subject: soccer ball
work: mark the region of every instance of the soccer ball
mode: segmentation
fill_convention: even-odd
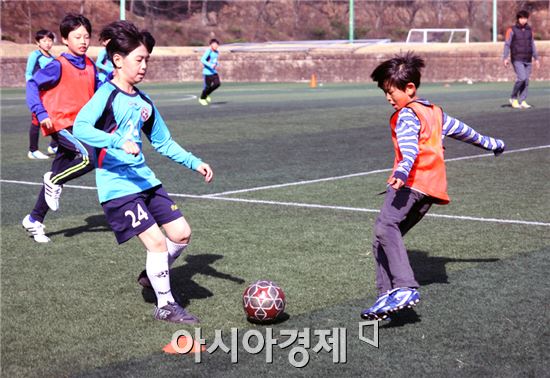
[[[259,280],[248,286],[243,295],[243,308],[249,320],[259,322],[268,322],[274,320],[283,313],[286,304],[284,292],[278,285],[271,281],[265,280]]]

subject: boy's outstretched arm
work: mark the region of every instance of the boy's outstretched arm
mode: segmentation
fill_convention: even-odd
[[[153,109],[151,117],[146,121],[142,130],[151,143],[154,149],[162,155],[167,157],[178,163],[198,172],[203,175],[207,183],[211,182],[213,178],[213,171],[209,165],[205,163],[199,158],[187,151],[176,142],[172,138],[168,128],[162,117],[156,108],[151,102]]]
[[[482,135],[466,124],[444,113],[443,114],[443,135],[471,144],[475,145],[481,148],[492,151],[497,156],[503,153],[506,147],[506,146],[503,140]]]

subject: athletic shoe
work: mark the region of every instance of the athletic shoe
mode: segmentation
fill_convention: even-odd
[[[212,100],[210,96],[207,96],[206,99],[207,102],[210,103],[212,102]]]
[[[388,311],[389,309],[388,304],[388,300],[392,293],[396,290],[391,290],[382,295],[380,295],[374,304],[369,308],[365,310],[361,313],[361,318],[368,320],[384,320],[388,318]]]
[[[416,289],[410,288],[404,287],[406,288],[398,288],[397,290],[393,291],[388,300],[388,307],[387,312],[390,313],[396,312],[405,308],[411,308],[417,304],[420,300],[420,295]]]
[[[514,100],[515,99],[511,98],[509,100],[510,105],[512,105]]]
[[[147,288],[152,288],[152,286],[146,272],[146,270],[143,270],[138,277],[137,281],[142,287]]]
[[[27,155],[29,159],[36,159],[41,160],[48,159],[49,157],[40,151],[38,150],[34,151],[29,151]]]
[[[45,190],[45,198],[46,202],[51,210],[56,211],[59,209],[59,200],[62,190],[62,185],[53,184],[51,181],[51,176],[52,172],[48,172],[44,174],[44,181],[43,179]]]
[[[525,100],[521,102],[521,105],[520,103],[521,108],[526,109],[532,108],[531,104],[530,106]]]
[[[200,99],[198,100],[201,105],[206,106],[209,104],[207,100],[205,99]]]
[[[158,320],[162,320],[174,323],[178,323],[193,324],[199,323],[199,319],[195,316],[189,313],[183,308],[178,304],[174,302],[168,302],[168,304],[160,308],[155,306],[154,314],[154,318]]]
[[[48,146],[47,150],[48,154],[49,154],[53,155],[57,153],[58,149],[58,147],[56,147]]]
[[[36,220],[32,220],[30,214],[24,217],[22,222],[22,226],[31,234],[36,242],[41,243],[47,243],[51,240],[46,236],[44,231],[45,227],[42,223]]]
[[[518,109],[522,108],[521,107],[521,106],[518,100],[517,99],[513,99],[511,104],[513,108]]]

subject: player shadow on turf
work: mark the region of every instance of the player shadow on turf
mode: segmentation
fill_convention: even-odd
[[[93,215],[84,219],[87,224],[75,227],[47,233],[48,236],[51,236],[60,234],[64,234],[65,237],[70,237],[78,235],[82,233],[93,232],[111,232],[111,229],[104,215],[102,214]]]
[[[434,283],[438,283],[449,284],[446,266],[448,263],[459,262],[457,263],[470,262],[479,263],[500,261],[496,258],[474,258],[466,259],[431,256],[430,257],[428,252],[415,250],[409,250],[408,253],[409,259],[416,279],[421,286],[428,285]]]
[[[173,294],[178,303],[183,307],[187,306],[192,299],[203,299],[214,296],[211,291],[193,281],[192,277],[198,274],[205,275],[226,280],[240,284],[245,283],[244,279],[220,272],[210,265],[216,261],[225,257],[217,254],[200,254],[198,255],[185,255],[185,264],[175,267],[170,270],[170,279]],[[142,293],[143,299],[149,303],[156,303],[156,299],[154,291],[149,288],[143,288]]]
[[[290,317],[289,313],[283,312],[273,320],[265,321],[256,320],[251,318],[247,318],[247,321],[252,324],[263,325],[263,326],[270,325],[276,325],[287,321]]]
[[[401,327],[410,324],[421,322],[421,318],[416,312],[413,308],[406,308],[394,314],[390,315],[390,320],[384,322],[380,324],[380,328],[388,328]]]
[[[502,103],[501,108],[513,108],[511,104],[507,103],[509,104],[503,104]],[[535,106],[531,105],[532,108],[535,108]]]
[[[500,261],[496,258],[487,258],[483,259],[479,258],[468,259],[450,258],[446,257],[430,256],[428,252],[415,250],[409,250],[408,255],[415,277],[421,287],[435,283],[449,284],[446,266],[448,263],[459,262],[470,262],[479,263]],[[414,308],[406,308],[394,314],[390,315],[390,320],[382,323],[379,328],[386,328],[401,327],[410,324],[421,322],[421,318],[416,312]]]

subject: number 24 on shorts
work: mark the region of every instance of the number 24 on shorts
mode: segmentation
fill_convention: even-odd
[[[124,214],[125,216],[129,216],[132,220],[132,227],[135,228],[141,225],[141,220],[148,220],[148,215],[146,211],[145,212],[139,203],[137,205],[137,214],[135,213],[131,210],[127,210]]]

